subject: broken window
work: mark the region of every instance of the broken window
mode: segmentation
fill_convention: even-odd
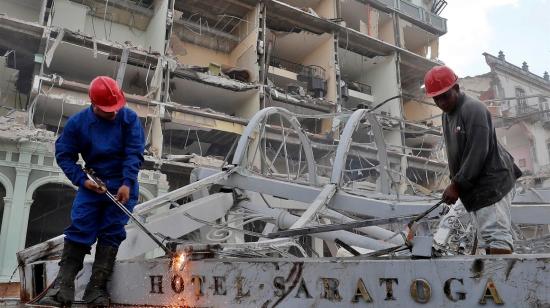
[[[29,216],[26,240],[25,247],[29,247],[62,234],[64,229],[71,224],[70,214],[72,203],[77,192],[71,187],[63,184],[55,183],[48,183],[36,189],[33,195],[34,202],[32,203]]]

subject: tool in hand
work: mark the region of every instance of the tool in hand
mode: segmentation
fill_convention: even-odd
[[[104,182],[95,175],[93,170],[88,168],[83,168],[83,170],[87,176],[89,180],[90,180],[94,183],[101,188],[105,190],[105,194],[136,224],[141,230],[157,244],[160,248],[164,250],[166,254],[171,255],[174,253],[168,248],[145,227],[125,206],[119,201],[117,199],[107,188]]]
[[[414,216],[406,216],[387,218],[377,218],[351,222],[347,223],[337,224],[319,225],[273,232],[266,235],[267,238],[275,238],[305,235],[342,230],[351,230],[362,227],[380,225],[394,223],[408,222],[407,225],[409,229],[409,233],[406,239],[411,240],[413,236],[413,225],[417,222],[425,217],[430,213],[441,205],[444,201],[442,200],[424,212]]]
[[[413,228],[414,224],[426,216],[437,208],[442,204],[444,203],[444,200],[440,200],[440,201],[426,211],[419,214],[407,224],[408,229],[407,240],[407,241],[411,241],[413,239],[414,235],[414,230]]]

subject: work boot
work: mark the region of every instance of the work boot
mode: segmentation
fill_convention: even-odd
[[[501,248],[489,248],[486,250],[486,254],[493,255],[499,255],[508,254],[512,254],[513,251],[509,249]]]
[[[107,283],[112,273],[118,249],[117,247],[98,245],[96,248],[95,258],[92,269],[92,274],[82,299],[92,307],[108,307],[110,303],[110,296],[107,290]]]
[[[75,286],[75,278],[77,274],[82,268],[85,255],[90,252],[90,247],[72,242],[68,241],[65,241],[60,263],[60,267],[59,271],[52,285],[43,298],[38,301],[38,304],[62,307],[69,307],[74,300]]]

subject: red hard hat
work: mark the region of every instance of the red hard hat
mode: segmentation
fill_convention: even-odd
[[[89,96],[92,103],[94,105],[100,109],[105,112],[112,112],[120,110],[124,106],[126,102],[124,95],[122,91],[117,84],[115,80],[107,76],[99,76],[92,80],[89,89]]]
[[[429,70],[426,74],[424,80],[426,95],[429,97],[433,97],[437,96],[446,92],[450,89],[457,83],[458,79],[457,75],[447,66],[436,66]]]

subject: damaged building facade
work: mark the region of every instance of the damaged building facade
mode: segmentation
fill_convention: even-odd
[[[320,178],[329,178],[338,137],[352,110],[360,108],[371,109],[381,127],[382,140],[377,140],[371,126],[358,129],[346,163],[346,178],[350,180],[350,189],[388,193],[422,192],[428,195],[446,179],[437,109],[423,98],[422,86],[424,73],[438,63],[438,38],[446,32],[446,20],[437,16],[446,1],[418,0],[291,0],[283,1],[225,0],[17,0],[5,0],[0,3],[0,116],[0,223],[0,282],[17,281],[13,274],[17,266],[15,255],[17,251],[60,234],[69,222],[69,212],[75,189],[55,164],[54,143],[68,117],[88,106],[88,84],[97,75],[110,75],[123,87],[129,107],[138,112],[147,136],[146,161],[139,177],[141,200],[147,200],[189,183],[197,166],[220,168],[228,161],[244,128],[259,110],[271,107],[302,115],[295,117],[312,144]],[[294,125],[288,119],[275,115],[266,118],[262,125],[267,128],[257,142],[263,142],[263,153],[251,160],[258,172],[276,176],[285,172],[289,180],[292,169],[296,179],[301,178],[303,160],[300,139],[284,129]],[[323,255],[323,243],[313,242],[314,249]],[[384,159],[387,172],[375,169]],[[378,151],[371,146],[376,140]]]
[[[528,63],[524,62],[521,67],[506,61],[505,55],[501,50],[497,56],[484,52],[485,61],[490,68],[490,72],[479,76],[461,78],[460,84],[466,92],[486,103],[493,115],[498,136],[501,142],[513,156],[517,164],[525,175],[519,180],[526,188],[539,187],[549,187],[550,171],[550,78],[547,71],[541,77],[529,71]]]

